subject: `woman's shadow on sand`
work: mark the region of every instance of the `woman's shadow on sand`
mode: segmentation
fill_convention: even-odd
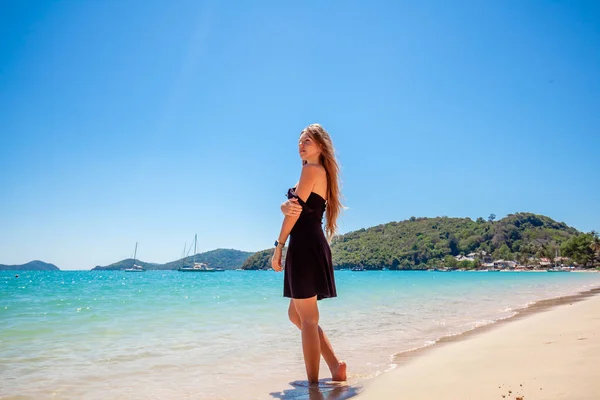
[[[269,394],[274,398],[284,400],[342,400],[351,398],[359,394],[362,388],[356,386],[351,386],[344,382],[335,382],[325,379],[321,379],[318,384],[309,384],[307,380],[301,381],[295,381],[288,383],[294,388],[284,390],[280,392],[273,392]]]

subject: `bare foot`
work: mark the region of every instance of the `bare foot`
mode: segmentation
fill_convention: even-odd
[[[335,369],[331,370],[332,376],[332,381],[345,381],[347,380],[346,367],[346,363],[342,361],[339,363]]]

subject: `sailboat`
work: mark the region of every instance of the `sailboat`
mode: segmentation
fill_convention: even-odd
[[[209,267],[206,263],[202,263],[200,262],[196,263],[195,259],[196,255],[197,235],[196,233],[194,241],[194,249],[193,262],[192,267],[187,267],[181,266],[183,267],[178,268],[178,271],[185,272],[216,272],[218,271],[213,268]]]
[[[142,266],[138,265],[135,264],[137,251],[138,242],[136,242],[134,253],[133,262],[133,266],[134,267],[125,269],[126,272],[144,272],[146,271]]]

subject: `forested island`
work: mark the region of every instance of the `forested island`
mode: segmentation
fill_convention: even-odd
[[[546,216],[529,213],[508,214],[498,221],[493,213],[487,219],[453,218],[446,217],[426,218],[412,217],[406,221],[393,222],[351,232],[335,237],[331,244],[334,268],[338,269],[393,270],[420,270],[440,268],[451,269],[471,269],[500,267],[517,268],[549,268],[559,265],[577,265],[583,267],[592,267],[600,263],[600,240],[596,232],[584,233]],[[270,256],[274,250],[267,249],[256,253],[246,260],[242,268],[252,270],[270,268]]]
[[[24,264],[16,265],[8,265],[0,264],[0,270],[25,271],[58,271],[60,270],[56,265],[37,260],[32,261]]]

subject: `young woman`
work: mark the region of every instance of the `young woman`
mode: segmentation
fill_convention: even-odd
[[[338,181],[339,169],[330,135],[318,124],[312,124],[305,128],[301,133],[298,145],[299,154],[303,164],[300,178],[295,187],[288,190],[288,201],[282,204],[281,209],[285,216],[272,259],[272,268],[278,272],[282,270],[282,251],[289,234],[290,239],[285,262],[284,285],[284,296],[291,298],[288,312],[291,322],[301,330],[303,354],[309,383],[318,383],[320,356],[324,358],[331,372],[333,381],[346,381],[346,364],[338,359],[327,337],[319,325],[319,314],[317,301],[324,298],[337,297],[329,242],[337,230],[337,218],[341,210],[340,193]],[[324,212],[326,216],[325,235],[322,226],[322,220]]]

